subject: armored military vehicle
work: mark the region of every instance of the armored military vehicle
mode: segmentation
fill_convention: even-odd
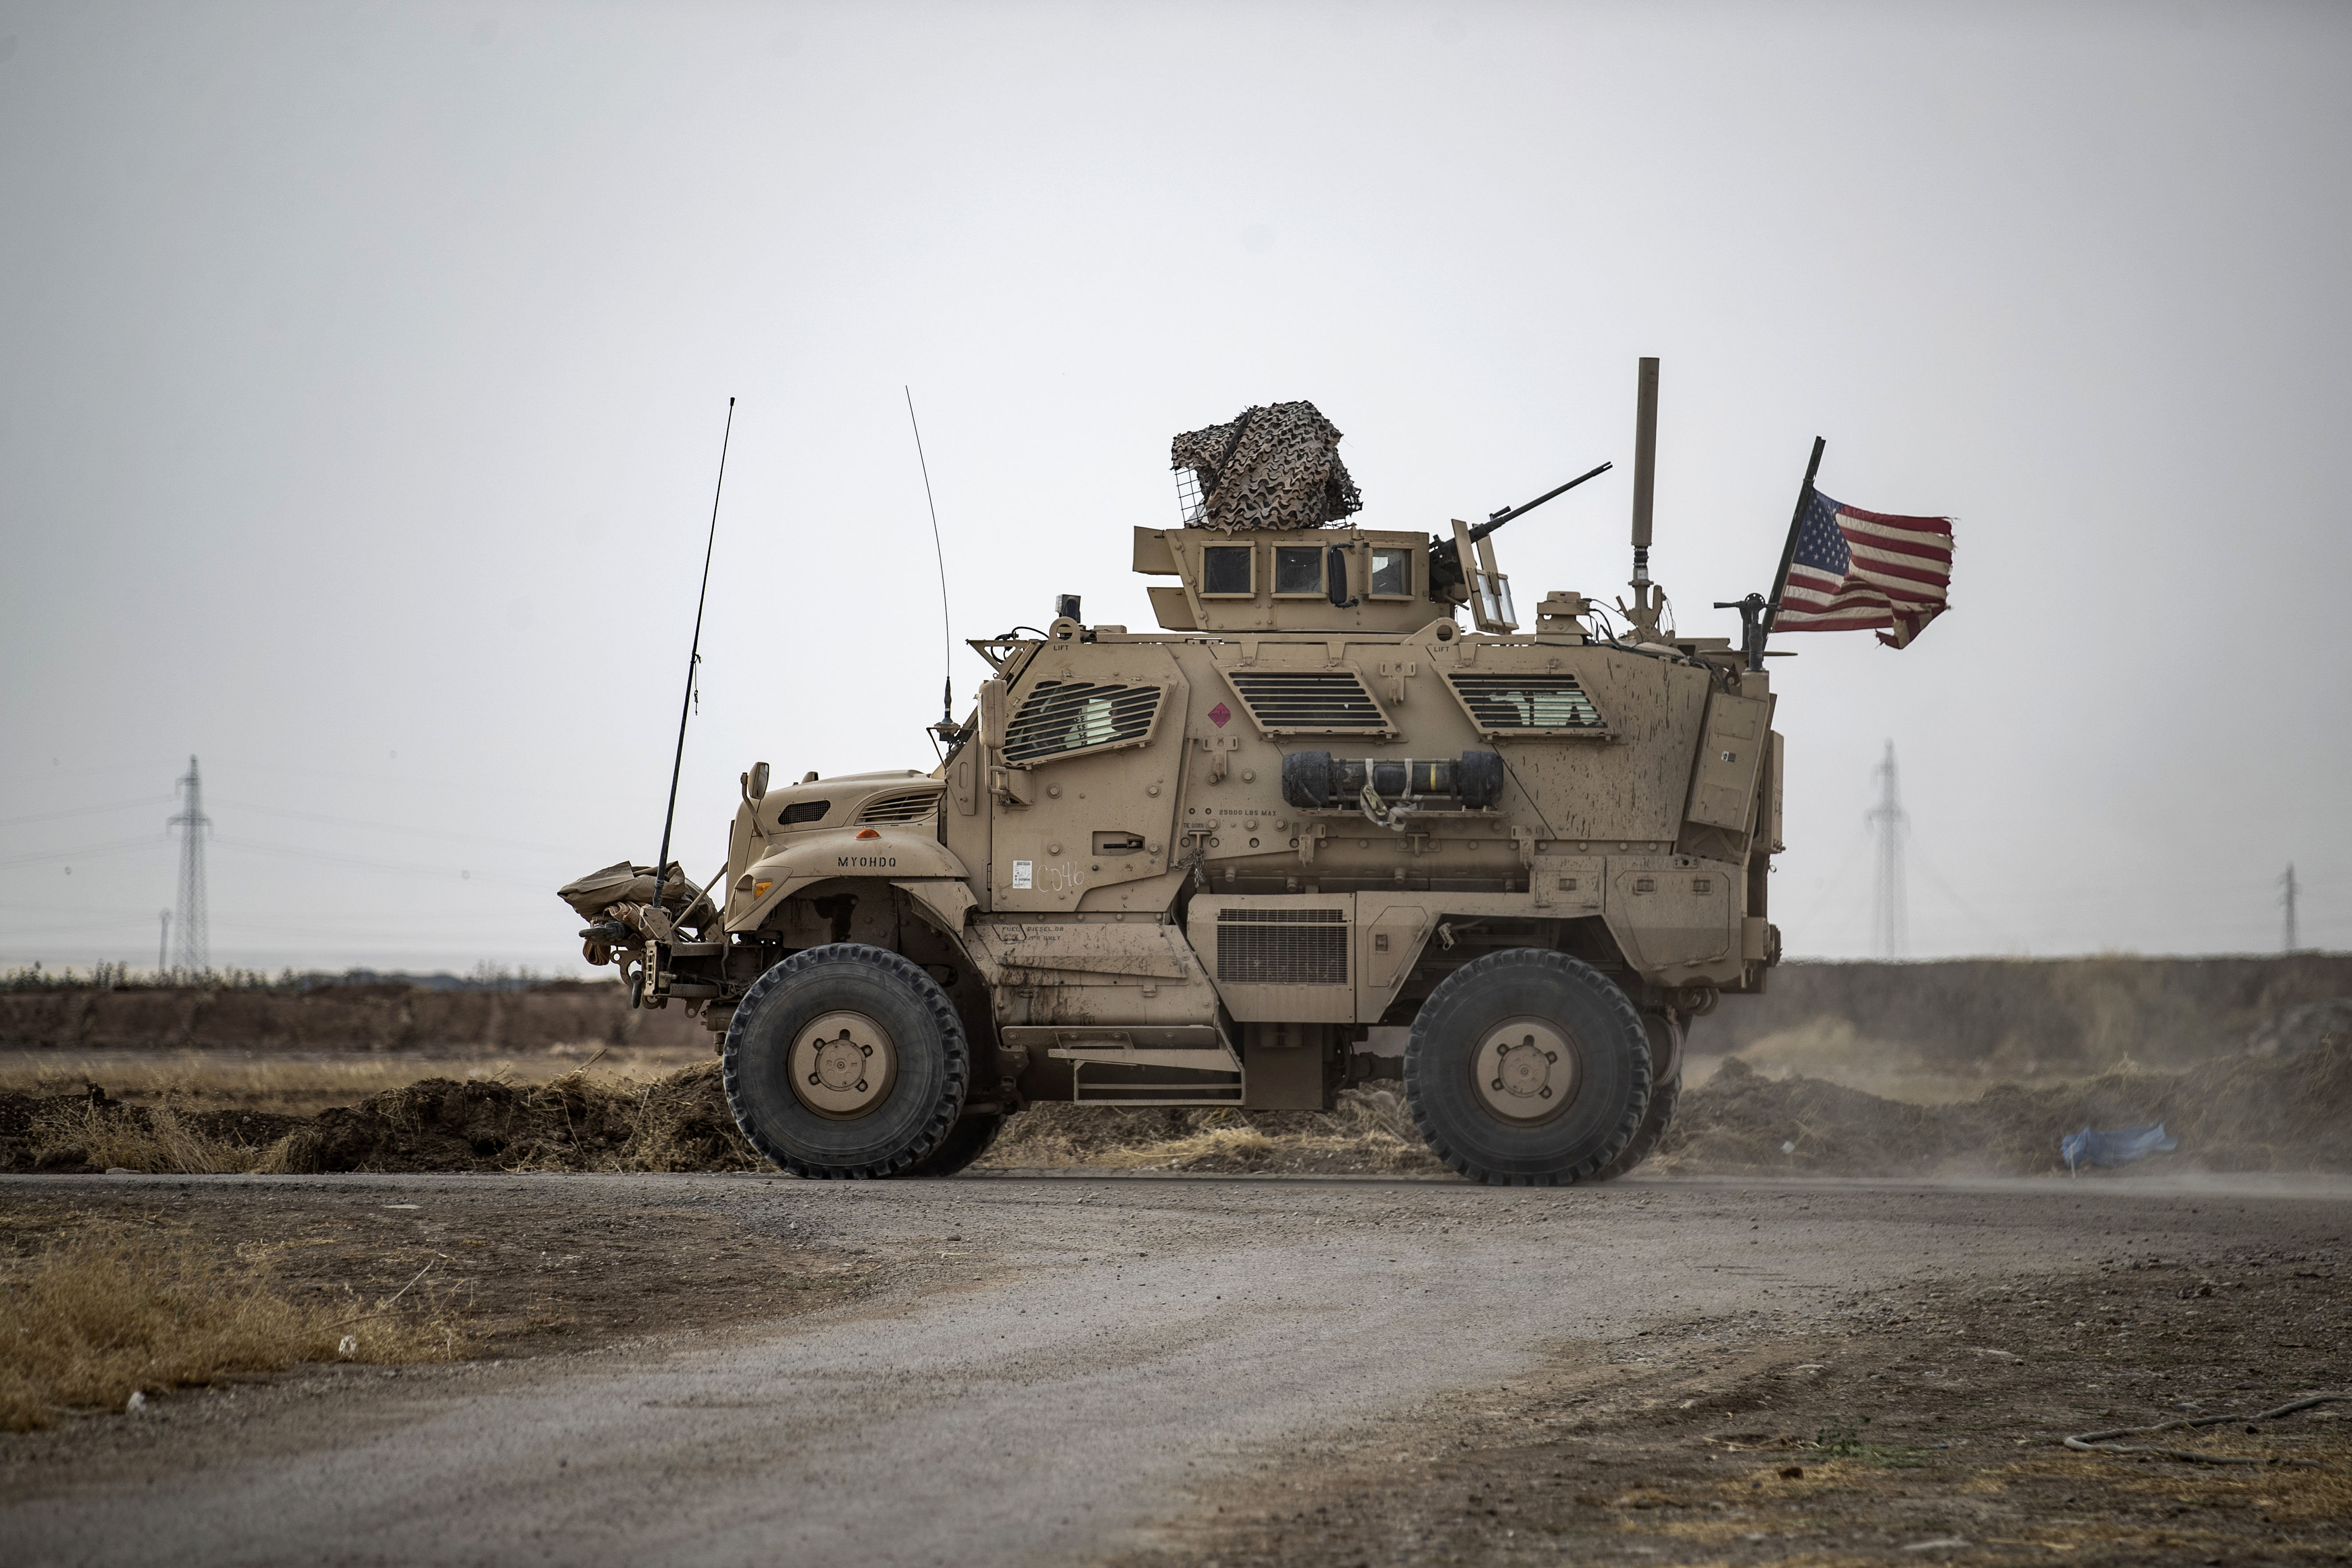
[[[594,960],[621,965],[637,1006],[685,1005],[722,1036],[726,1090],[747,1139],[782,1168],[821,1178],[942,1173],[966,1165],[1024,1102],[1314,1110],[1349,1085],[1395,1077],[1430,1147],[1458,1173],[1490,1184],[1549,1184],[1612,1177],[1649,1153],[1675,1114],[1685,1024],[1728,993],[1760,993],[1779,944],[1767,918],[1769,857],[1780,848],[1780,746],[1760,649],[1669,631],[1646,566],[1657,374],[1643,361],[1636,450],[1633,594],[1622,628],[1577,592],[1548,593],[1523,624],[1491,535],[1526,507],[1441,535],[1362,529],[1331,427],[1307,404],[1277,405],[1177,440],[1181,525],[1133,531],[1158,629],[1087,624],[1071,595],[1045,626],[971,644],[991,667],[972,713],[938,725],[940,766],[775,783],[764,763],[744,773],[724,869],[698,894],[677,870],[621,864],[567,888]]]

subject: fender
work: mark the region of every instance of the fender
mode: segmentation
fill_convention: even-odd
[[[795,836],[793,841],[761,858],[736,877],[733,889],[753,896],[744,912],[727,921],[730,932],[756,931],[779,904],[800,889],[821,881],[863,878],[890,883],[949,879],[966,884],[970,876],[961,858],[940,844],[927,826],[845,826]]]

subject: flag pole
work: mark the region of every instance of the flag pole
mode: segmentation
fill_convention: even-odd
[[[1760,635],[1758,640],[1758,657],[1760,660],[1763,644],[1776,623],[1798,542],[1799,531],[1814,490],[1814,483],[1825,447],[1825,439],[1816,437],[1766,607]]]

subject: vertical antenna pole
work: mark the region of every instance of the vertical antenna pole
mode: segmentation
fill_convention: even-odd
[[[1634,458],[1632,528],[1633,603],[1628,613],[1641,640],[1655,640],[1659,606],[1653,603],[1648,558],[1652,538],[1660,359],[1655,357],[1642,357],[1638,363],[1636,441]]]
[[[715,531],[729,447],[731,438],[731,419],[736,399],[730,396],[722,437],[722,447],[709,526],[684,696],[660,850],[657,858],[651,912],[657,915],[662,910],[663,885],[669,858],[669,851],[688,714],[691,709],[698,656],[698,644],[707,597],[708,582],[715,542]]]
[[[1633,478],[1632,538],[1634,559],[1635,586],[1647,583],[1647,554],[1652,541],[1657,406],[1660,361],[1655,357],[1643,357],[1639,362],[1636,440]]]
[[[2283,879],[2284,915],[2284,952],[2290,954],[2299,950],[2297,921],[2297,883],[2294,865],[2290,862]]]
[[[942,740],[952,724],[952,684],[953,644],[943,551],[930,482],[909,386],[903,385],[923,479],[934,539],[942,605],[943,666],[942,719],[938,729]]]

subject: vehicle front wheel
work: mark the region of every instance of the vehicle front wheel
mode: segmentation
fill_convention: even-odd
[[[730,1108],[746,1138],[778,1167],[812,1178],[868,1178],[902,1173],[934,1152],[957,1125],[966,1095],[970,1055],[956,1008],[925,970],[898,953],[864,944],[838,943],[805,950],[783,961],[754,982],[735,1011],[723,1046],[724,1083]]]
[[[1439,1159],[1472,1180],[1496,1184],[1564,1185],[1598,1176],[1633,1140],[1651,1099],[1651,1055],[1642,1018],[1622,990],[1580,959],[1549,950],[1523,948],[1491,952],[1454,971],[1433,991],[1413,1022],[1403,1066],[1405,1095],[1417,1126]]]

